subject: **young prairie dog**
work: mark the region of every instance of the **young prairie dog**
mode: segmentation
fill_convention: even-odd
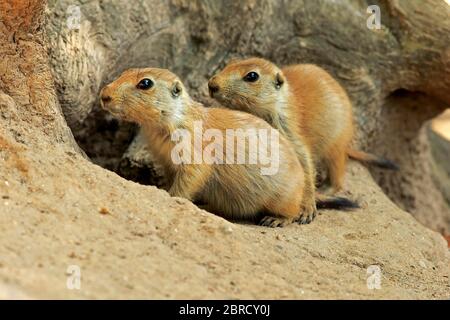
[[[269,61],[259,58],[251,58],[244,60],[232,61],[221,71],[209,80],[208,85],[211,96],[229,108],[245,111],[264,119],[281,132],[293,143],[306,176],[306,193],[315,188],[315,169],[323,162],[328,170],[331,186],[334,193],[342,188],[346,165],[347,157],[381,167],[395,169],[396,165],[388,160],[361,151],[353,150],[350,146],[353,136],[353,124],[352,105],[344,89],[333,77],[320,67],[310,64],[304,64],[289,66],[281,69]]]
[[[219,130],[225,138],[227,129],[262,129],[273,132],[279,133],[264,121],[248,113],[221,108],[206,108],[201,104],[192,100],[182,83],[177,76],[167,70],[154,68],[126,70],[120,77],[102,89],[101,94],[102,107],[121,119],[138,123],[145,132],[150,150],[165,171],[171,183],[168,189],[170,195],[203,202],[210,211],[231,219],[255,219],[262,216],[260,224],[272,227],[283,226],[294,221],[301,223],[308,223],[315,217],[302,210],[304,183],[304,174],[295,152],[287,139],[279,134],[278,167],[276,173],[269,175],[262,175],[263,164],[209,164],[205,161],[197,163],[174,163],[173,151],[177,146],[173,138],[180,129],[194,136],[196,123],[201,122],[203,133],[208,129]],[[244,154],[248,160],[251,152],[248,143],[236,144],[219,140],[214,142],[223,152],[223,160],[232,152],[235,160],[238,154]],[[206,148],[204,143],[199,147],[193,139],[189,139],[189,145],[193,153],[199,152],[205,156]],[[269,148],[269,144],[259,143],[260,148]],[[273,150],[258,150],[267,154]]]

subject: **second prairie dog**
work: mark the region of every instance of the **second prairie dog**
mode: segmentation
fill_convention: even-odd
[[[260,224],[273,227],[282,226],[292,222],[309,223],[314,216],[304,212],[301,207],[304,187],[304,174],[295,152],[287,139],[279,134],[279,167],[277,173],[270,175],[261,175],[261,164],[174,164],[172,157],[172,151],[176,143],[170,138],[177,129],[183,129],[192,133],[195,121],[202,121],[203,129],[213,128],[223,132],[227,129],[260,129],[275,130],[264,121],[248,113],[220,108],[207,108],[191,99],[184,86],[177,76],[165,69],[147,68],[145,69],[130,69],[104,88],[101,93],[102,106],[114,115],[125,120],[136,122],[142,127],[148,140],[149,147],[159,164],[163,166],[171,183],[168,189],[170,195],[205,202],[209,210],[227,218],[240,219],[256,219],[260,213],[264,214]],[[243,151],[248,157],[248,148],[245,142],[243,150],[236,150],[236,154]],[[216,141],[219,145],[223,141]],[[191,147],[195,148],[192,141]]]
[[[307,193],[309,188],[314,190],[315,178],[315,168],[323,162],[328,170],[330,182],[334,193],[342,188],[348,155],[354,159],[373,164],[381,167],[393,169],[395,165],[388,160],[360,151],[352,150],[350,146],[353,136],[353,124],[352,105],[344,89],[332,76],[320,67],[310,64],[302,64],[289,66],[281,69],[269,61],[259,58],[251,58],[244,60],[232,61],[221,71],[210,79],[208,84],[211,96],[227,107],[248,112],[264,119],[290,139],[296,148],[299,159],[305,171]]]

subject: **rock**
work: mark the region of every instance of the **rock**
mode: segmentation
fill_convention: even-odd
[[[98,89],[98,84],[108,77],[100,59],[75,50],[64,57],[78,59],[80,64],[68,62],[66,79],[61,73],[54,88],[48,60],[54,67],[56,51],[46,52],[47,34],[43,29],[44,2],[39,0],[16,1],[16,6],[0,6],[0,15],[4,18],[0,27],[0,94],[1,112],[13,117],[0,116],[0,195],[8,195],[8,205],[0,204],[0,298],[174,298],[185,299],[208,298],[272,299],[287,298],[375,298],[430,299],[449,298],[450,255],[444,239],[437,233],[428,229],[390,201],[365,168],[355,163],[350,164],[345,187],[356,198],[366,200],[367,208],[349,212],[324,211],[309,225],[293,225],[280,229],[271,229],[249,224],[233,223],[199,209],[187,200],[182,201],[153,186],[145,186],[126,179],[93,163],[81,154],[65,121],[57,97],[62,99],[64,111],[77,105],[63,101],[82,99],[75,114],[86,112]],[[347,84],[357,101],[371,101],[360,113],[378,115],[377,91],[388,93],[399,85],[409,89],[422,88],[429,94],[447,98],[449,79],[434,83],[448,70],[433,56],[441,47],[436,39],[448,37],[448,21],[439,18],[444,2],[433,3],[438,9],[425,4],[420,8],[425,18],[408,20],[409,2],[404,2],[400,11],[393,1],[389,22],[391,29],[367,36],[370,42],[354,41],[361,30],[348,26],[350,35],[329,17],[333,4],[348,8],[350,25],[359,21],[357,1],[345,5],[328,3],[319,9],[310,1],[290,2],[284,7],[277,1],[247,1],[243,3],[173,1],[173,7],[139,7],[130,12],[125,2],[105,8],[97,1],[88,1],[93,18],[102,13],[105,21],[117,20],[117,27],[102,30],[117,43],[128,37],[130,45],[137,46],[140,32],[130,32],[143,22],[160,17],[162,22],[172,12],[165,37],[154,38],[156,52],[173,41],[186,41],[186,75],[198,61],[198,70],[188,78],[194,79],[217,66],[221,56],[209,55],[214,44],[222,55],[234,49],[241,54],[269,52],[278,61],[296,61],[305,57],[295,43],[302,41],[311,54],[325,48],[336,61],[327,60],[341,73],[339,66],[352,57],[356,67],[361,67],[365,58],[357,52],[370,52],[379,65],[354,76]],[[439,21],[433,35],[424,39],[432,44],[410,43],[407,37],[416,37],[418,25]],[[428,81],[420,81],[418,62],[402,74],[398,69],[427,56]],[[404,53],[401,45],[391,54],[400,61],[390,62],[388,53],[397,40],[412,46]],[[280,23],[268,23],[265,18],[267,11],[277,18],[288,9],[293,9]],[[78,66],[92,67],[93,60],[97,65],[91,77],[78,70]],[[72,94],[77,81],[86,81],[90,84],[80,87],[80,98]],[[231,18],[218,28],[217,16],[232,12]],[[396,24],[406,20],[410,33],[397,32]],[[179,51],[171,51],[175,67],[183,64]],[[92,38],[85,35],[74,43],[91,45]],[[325,20],[333,24],[319,33],[315,33]],[[133,22],[123,36],[119,31],[129,20]],[[122,61],[124,67],[137,57],[132,54]],[[341,49],[343,45],[353,46],[352,55]],[[380,290],[373,287],[378,277],[382,277]],[[368,127],[377,128],[382,119],[376,119]],[[114,214],[98,214],[103,206]],[[64,92],[64,80],[73,87]],[[147,44],[135,52],[142,52],[151,47]],[[393,77],[387,84],[380,80],[389,76]],[[218,31],[224,36],[215,43]],[[372,45],[377,38],[382,48]],[[431,10],[439,16],[430,19]],[[408,52],[419,46],[421,52]],[[368,83],[377,85],[366,91]],[[418,110],[410,119],[421,116]],[[244,25],[235,23],[238,16]],[[327,41],[333,33],[333,42]],[[361,141],[368,137],[362,134]]]
[[[119,165],[118,172],[122,177],[145,184],[154,185],[159,187],[163,187],[168,183],[164,177],[164,171],[162,167],[157,164],[148,149],[143,135],[140,130],[126,151],[123,155]]]

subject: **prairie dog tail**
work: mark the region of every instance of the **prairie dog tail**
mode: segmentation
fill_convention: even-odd
[[[399,170],[399,166],[394,162],[388,159],[377,156],[372,154],[357,150],[351,149],[350,148],[347,152],[348,156],[352,159],[355,160],[384,169],[395,170]]]
[[[360,208],[360,207],[358,203],[344,197],[328,196],[322,194],[316,193],[316,205],[318,209],[333,209],[347,211]]]

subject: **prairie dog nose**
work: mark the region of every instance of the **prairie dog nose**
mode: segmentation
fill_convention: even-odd
[[[209,80],[208,85],[209,92],[211,97],[213,97],[214,93],[218,92],[220,88],[218,84],[216,83],[215,78],[216,77],[214,77]]]
[[[111,97],[106,95],[102,95],[101,98],[102,102],[105,103],[106,103],[112,100],[112,99]]]
[[[105,87],[101,90],[100,95],[100,96],[102,103],[106,103],[111,101],[112,99],[110,95],[109,95],[107,91],[107,87]]]

